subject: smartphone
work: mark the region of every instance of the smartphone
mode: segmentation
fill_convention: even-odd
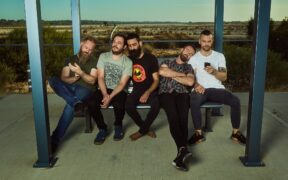
[[[207,66],[211,66],[211,64],[209,62],[205,62],[204,65],[205,69]]]

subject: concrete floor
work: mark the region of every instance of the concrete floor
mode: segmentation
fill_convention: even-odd
[[[228,107],[223,108],[224,117],[213,117],[213,128],[214,132],[205,134],[207,141],[189,148],[193,155],[189,160],[189,172],[182,172],[177,170],[170,164],[176,155],[176,149],[172,138],[170,134],[166,116],[162,110],[152,126],[157,135],[156,140],[146,136],[135,142],[131,142],[128,136],[138,129],[128,116],[125,116],[124,123],[126,133],[124,140],[117,142],[113,141],[113,133],[112,129],[113,115],[110,110],[103,110],[104,116],[110,125],[110,135],[103,145],[94,146],[93,141],[98,131],[96,126],[91,134],[84,133],[84,118],[75,118],[68,130],[63,143],[57,154],[58,160],[54,168],[36,168],[32,167],[37,158],[37,154],[32,103],[32,98],[30,94],[22,95],[10,95],[0,98],[0,110],[1,114],[0,127],[0,180],[12,180],[25,179],[29,180],[62,179],[76,180],[80,179],[127,180],[146,180],[193,179],[197,180],[224,179],[275,180],[288,180],[287,153],[288,143],[287,139],[288,133],[288,102],[288,93],[266,93],[263,117],[261,149],[261,155],[266,167],[244,167],[238,157],[245,155],[245,146],[233,143],[229,138],[231,131]],[[50,126],[52,132],[64,107],[64,101],[52,93],[48,95]],[[248,100],[248,93],[235,93],[241,99],[242,111],[242,117],[241,130],[246,134]],[[191,116],[189,122],[190,136],[193,131]],[[146,111],[142,110],[144,115]]]

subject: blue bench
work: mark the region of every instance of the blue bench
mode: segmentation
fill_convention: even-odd
[[[200,106],[205,109],[205,122],[203,127],[203,131],[207,132],[211,132],[213,131],[211,125],[211,112],[213,108],[222,108],[223,106],[223,104],[212,102],[207,102]],[[83,106],[83,108],[82,112],[74,115],[76,117],[85,117],[85,124],[86,122],[85,129],[85,133],[91,133],[93,129],[92,120],[90,113],[88,111],[87,107]],[[140,104],[135,108],[140,109],[149,109],[151,108],[149,104]],[[113,106],[110,106],[105,109],[113,109]]]

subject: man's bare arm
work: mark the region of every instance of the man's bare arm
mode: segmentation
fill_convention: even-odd
[[[164,77],[174,78],[175,77],[186,76],[186,74],[184,73],[177,72],[169,68],[166,64],[162,64],[160,67],[159,72],[160,75]]]

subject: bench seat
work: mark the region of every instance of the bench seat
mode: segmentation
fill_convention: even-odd
[[[203,127],[203,131],[207,132],[211,132],[213,131],[211,125],[211,112],[212,108],[222,108],[223,106],[223,104],[212,102],[206,102],[200,106],[205,109],[205,122]],[[82,112],[75,114],[75,117],[85,117],[86,122],[85,129],[85,133],[91,133],[93,129],[92,123],[92,119],[90,114],[88,111],[87,107],[82,106],[84,107],[83,108]],[[140,109],[149,109],[151,108],[149,104],[140,104],[135,108]],[[107,109],[113,109],[113,106],[108,106],[110,107],[104,108]]]

